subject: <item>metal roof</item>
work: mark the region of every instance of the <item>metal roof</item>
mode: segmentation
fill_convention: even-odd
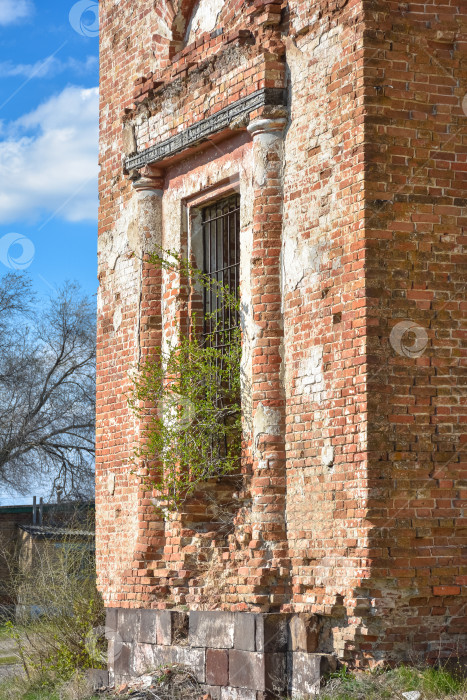
[[[29,525],[19,524],[18,527],[29,534],[36,537],[78,537],[76,536],[94,538],[95,533],[91,531],[73,529],[71,528],[64,528],[51,526],[35,525]]]
[[[75,509],[88,509],[93,510],[95,507],[94,501],[62,501],[59,503],[44,503],[43,508],[44,512],[52,511],[56,511],[60,512]],[[0,506],[0,514],[21,513],[32,513],[33,509],[33,504],[22,504],[20,505],[16,505]],[[38,502],[36,508],[39,509],[40,505]]]

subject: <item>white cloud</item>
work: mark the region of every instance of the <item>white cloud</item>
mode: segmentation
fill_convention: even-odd
[[[33,13],[34,7],[31,0],[0,0],[0,25],[6,25],[14,23],[20,20],[28,18]]]
[[[85,89],[71,86],[41,105],[35,110],[10,124],[3,124],[3,138],[0,142],[0,223],[29,220],[38,215],[57,216],[68,221],[95,220],[97,213],[98,133],[98,88]]]
[[[98,60],[96,56],[88,56],[85,61],[80,61],[72,57],[68,58],[65,62],[52,55],[45,59],[31,64],[15,64],[10,61],[6,61],[0,62],[0,78],[21,76],[29,79],[36,78],[51,78],[67,71],[79,74],[84,74],[89,72],[96,68],[98,64]]]

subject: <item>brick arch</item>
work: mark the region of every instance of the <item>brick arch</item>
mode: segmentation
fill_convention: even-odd
[[[166,3],[154,3],[154,10],[161,20],[162,19],[169,29],[169,36],[158,33],[153,35],[153,41],[154,55],[159,55],[160,59],[160,67],[165,68],[175,54],[183,48],[185,35],[190,19],[197,4],[198,0],[166,0]]]
[[[198,0],[175,0],[174,16],[172,24],[172,34],[173,40],[183,43],[184,41],[186,30],[193,13],[198,3]]]
[[[174,42],[179,42],[180,45],[187,43],[186,39],[186,35],[189,24],[199,4],[203,0],[175,0],[173,7],[174,7],[174,16],[172,24],[172,37]]]

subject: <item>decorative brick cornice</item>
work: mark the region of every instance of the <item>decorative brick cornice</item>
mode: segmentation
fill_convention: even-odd
[[[156,163],[181,152],[200,143],[215,134],[227,128],[235,120],[250,113],[258,108],[266,106],[287,106],[287,94],[285,89],[265,88],[235,102],[214,114],[188,127],[178,134],[150,147],[139,153],[126,159],[125,166],[127,171],[141,168],[146,165]]]

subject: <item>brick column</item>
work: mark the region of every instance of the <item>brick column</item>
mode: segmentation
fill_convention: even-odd
[[[283,130],[287,119],[258,118],[251,122],[248,129],[253,138],[254,172],[253,240],[251,276],[253,316],[256,332],[252,364],[253,457],[251,490],[252,498],[252,540],[250,544],[251,557],[249,567],[251,602],[265,609],[277,608],[287,602],[287,579],[289,574],[288,553],[285,520],[286,484],[285,449],[285,396],[281,373],[283,337],[283,322],[281,306],[280,265],[282,230],[282,211],[283,189],[282,177],[283,159]]]
[[[154,348],[160,347],[162,340],[162,270],[149,262],[149,255],[162,245],[162,218],[163,172],[153,166],[147,166],[141,170],[140,177],[132,182],[138,197],[138,222],[142,256],[141,263],[141,292],[139,325],[139,362],[144,362]],[[161,566],[165,569],[162,559],[165,542],[165,522],[156,510],[152,501],[153,494],[145,490],[143,479],[146,467],[142,466],[141,480],[138,486],[141,492],[138,502],[138,537],[132,570],[127,572],[127,595],[132,605],[148,607],[152,602],[155,606],[156,595],[167,590],[156,571]],[[145,425],[139,424],[137,438],[141,439]]]

